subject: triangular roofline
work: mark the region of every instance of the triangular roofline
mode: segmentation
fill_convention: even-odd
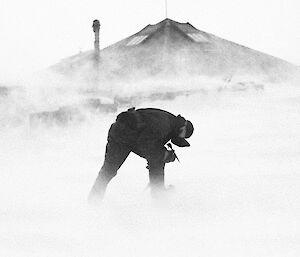
[[[187,39],[192,41],[192,39],[188,37],[186,33],[181,27],[186,26],[184,27],[189,26],[191,30],[190,33],[199,33],[204,34],[208,37],[214,36],[213,35],[202,31],[198,29],[189,23],[190,22],[182,23],[173,20],[169,18],[167,18],[155,24],[149,24],[136,33],[129,36],[117,42],[102,49],[101,51],[105,51],[107,49],[111,49],[119,46],[123,44],[127,41],[130,41],[130,39],[135,37],[139,35],[148,35],[147,39],[143,41],[146,42],[151,38],[151,35],[164,29],[168,26],[170,26]],[[147,31],[156,27],[158,27],[152,31]]]

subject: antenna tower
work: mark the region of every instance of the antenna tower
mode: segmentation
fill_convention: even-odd
[[[167,19],[168,17],[168,4],[167,0],[165,0],[165,15]]]

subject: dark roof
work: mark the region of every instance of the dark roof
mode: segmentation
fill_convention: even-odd
[[[100,64],[97,68],[101,77],[107,79],[124,81],[125,79],[145,77],[166,76],[180,76],[184,74],[195,75],[230,76],[237,74],[257,74],[265,76],[272,76],[286,70],[293,69],[294,66],[284,61],[266,54],[259,52],[238,44],[234,43],[197,29],[189,23],[180,23],[170,19],[166,19],[154,25],[148,25],[138,32],[116,43],[105,48],[100,51]],[[95,67],[94,64],[94,51],[89,51],[67,58],[53,67],[57,71],[65,73],[75,73],[80,69],[85,69],[85,73]]]

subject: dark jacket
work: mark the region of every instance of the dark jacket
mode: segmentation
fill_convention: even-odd
[[[133,108],[121,113],[117,117],[116,122],[111,127],[108,138],[109,140],[113,140],[129,147],[131,151],[147,159],[156,158],[161,158],[165,151],[164,145],[171,139],[171,142],[180,147],[186,147],[191,145],[184,139],[178,137],[180,127],[184,125],[185,120],[181,115],[176,116],[166,111],[152,108],[140,109],[136,110]]]

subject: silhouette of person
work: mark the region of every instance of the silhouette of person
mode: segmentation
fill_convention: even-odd
[[[190,137],[193,133],[194,129],[192,123],[184,118],[180,115],[176,116],[166,111],[152,108],[138,109],[132,108],[119,114],[114,122],[109,129],[104,163],[93,186],[88,199],[93,203],[101,201],[104,195],[107,186],[111,179],[116,175],[118,170],[127,158],[130,152],[132,152],[147,160],[148,164],[147,168],[149,171],[149,184],[152,195],[165,190],[164,179],[164,168],[166,163],[174,161],[176,156],[173,149],[168,150],[165,146],[170,140],[174,144],[180,147],[188,147],[191,145],[184,139]]]

